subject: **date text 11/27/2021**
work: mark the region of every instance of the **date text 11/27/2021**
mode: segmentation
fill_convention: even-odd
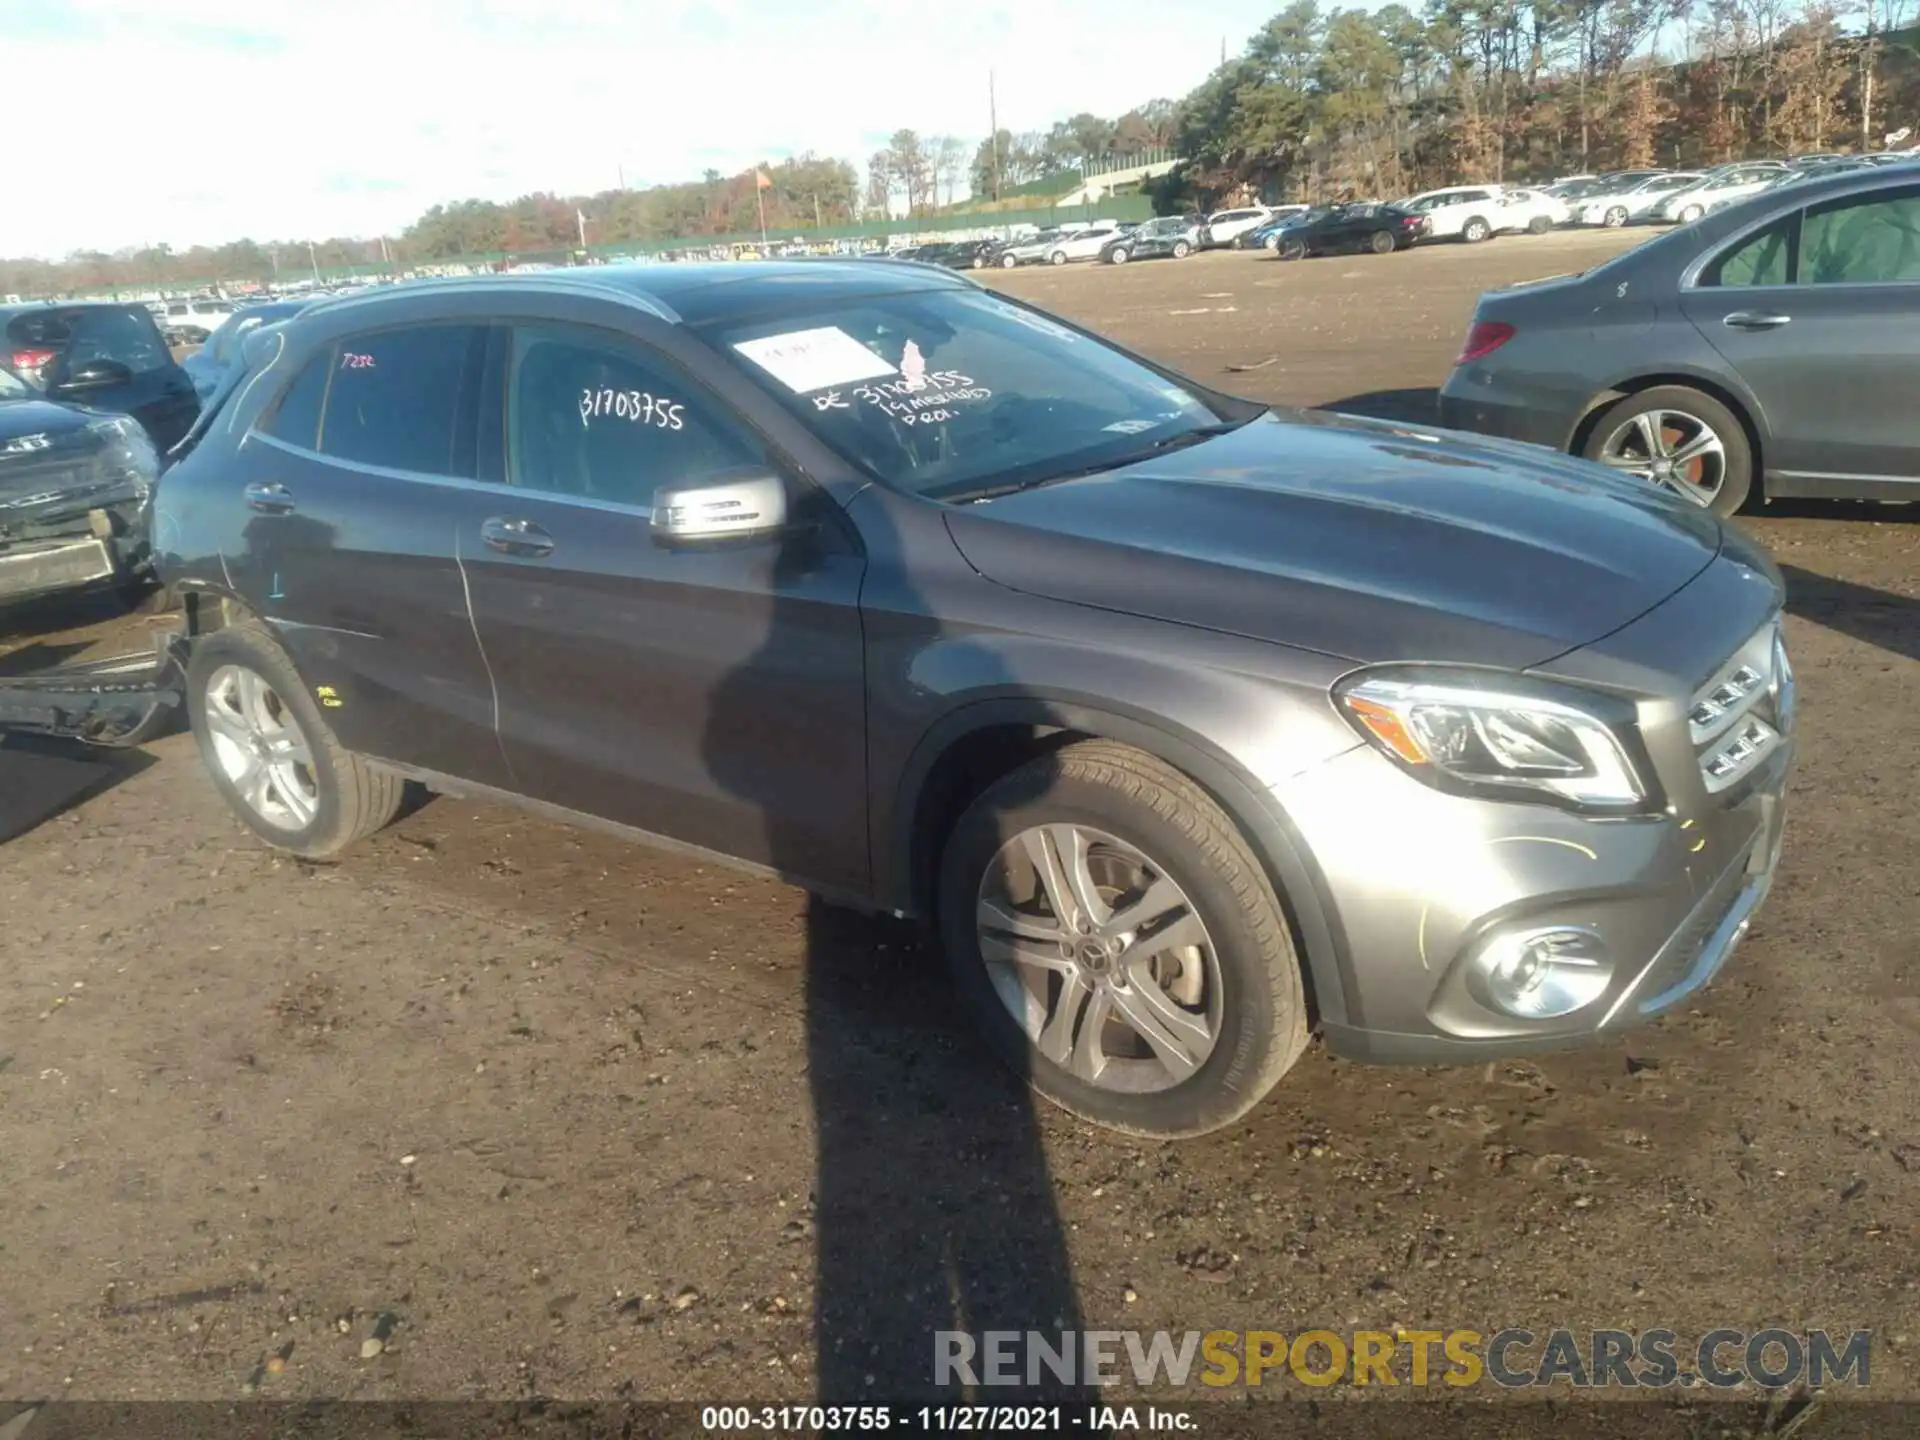
[[[1153,1406],[1036,1406],[1032,1405],[848,1406],[812,1405],[735,1406],[704,1406],[701,1416],[701,1429],[716,1433],[754,1433],[881,1432],[897,1428],[917,1432],[1020,1433],[1055,1434],[1079,1429],[1091,1434],[1150,1432],[1191,1432],[1198,1428],[1193,1417],[1185,1408]]]

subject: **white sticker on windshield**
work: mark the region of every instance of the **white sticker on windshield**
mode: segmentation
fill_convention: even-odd
[[[736,343],[734,349],[793,391],[801,394],[899,373],[896,368],[838,328],[829,326]]]
[[[1104,431],[1126,435],[1135,434],[1152,429],[1162,422],[1154,420],[1140,419],[1125,419],[1103,426]]]

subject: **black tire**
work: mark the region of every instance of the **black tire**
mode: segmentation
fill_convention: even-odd
[[[1275,255],[1282,260],[1302,260],[1307,258],[1309,251],[1304,241],[1296,240],[1287,240],[1280,243],[1276,248]]]
[[[1171,252],[1173,259],[1184,259],[1193,252],[1189,243],[1184,239],[1175,242]]]
[[[1048,260],[1051,265],[1057,266],[1066,265],[1068,258],[1066,253],[1062,250],[1057,250],[1048,255]]]
[[[1117,247],[1110,253],[1108,258],[1110,263],[1116,265],[1123,265],[1129,261],[1129,253],[1125,247]]]
[[[1470,216],[1462,226],[1461,237],[1464,243],[1471,245],[1483,242],[1492,235],[1491,225],[1481,216]]]
[[[1545,215],[1536,215],[1529,220],[1527,227],[1527,233],[1534,235],[1542,235],[1547,233],[1554,227],[1551,219]]]
[[[1608,209],[1602,217],[1602,225],[1607,228],[1619,228],[1624,226],[1628,219],[1628,213],[1625,207],[1615,206]]]
[[[308,859],[329,859],[389,823],[400,809],[406,789],[401,777],[344,749],[332,733],[307,686],[270,632],[256,620],[246,620],[199,638],[193,646],[187,672],[187,705],[191,729],[210,777],[241,821],[271,846]],[[206,712],[209,682],[225,666],[240,666],[265,680],[305,740],[312,758],[310,772],[319,801],[312,819],[301,829],[284,829],[268,824],[244,801],[218,761]]]
[[[1368,244],[1373,253],[1380,255],[1385,255],[1393,253],[1397,247],[1396,238],[1388,231],[1376,231],[1369,239]]]
[[[1001,256],[999,262],[1001,268],[1016,268],[1019,262],[1016,257],[1010,254]]]
[[[1686,386],[1657,386],[1628,396],[1607,409],[1590,428],[1581,453],[1588,459],[1600,459],[1608,438],[1634,416],[1656,410],[1679,412],[1712,429],[1721,441],[1725,457],[1725,476],[1709,510],[1724,518],[1741,511],[1755,491],[1755,464],[1747,430],[1737,415],[1714,397]]]
[[[960,818],[945,847],[939,879],[938,921],[942,947],[955,981],[995,1049],[1044,1097],[1094,1124],[1133,1134],[1169,1139],[1206,1133],[1241,1118],[1269,1092],[1305,1049],[1309,1034],[1303,981],[1290,930],[1267,876],[1237,828],[1211,797],[1176,770],[1135,749],[1106,741],[1084,741],[1028,764],[989,787]],[[1214,1050],[1193,1074],[1169,1088],[1139,1094],[1103,1089],[1040,1055],[995,991],[981,952],[975,916],[980,883],[1002,846],[1022,831],[1042,823],[1082,823],[1138,848],[1183,889],[1205,924],[1219,967],[1222,1013]]]

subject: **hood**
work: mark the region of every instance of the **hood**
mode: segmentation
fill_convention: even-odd
[[[91,422],[102,417],[96,413],[42,399],[0,400],[0,461],[46,448],[37,443],[42,439],[51,440],[83,429]]]
[[[1533,446],[1315,412],[1283,412],[1189,448],[1114,470],[950,510],[948,530],[970,564],[989,580],[1029,594],[1307,649],[1363,663],[1434,661],[1526,668],[1602,637],[1645,613],[1701,573],[1721,548],[1720,522],[1660,490]]]
[[[94,506],[139,498],[145,492],[121,471],[101,464],[109,442],[86,427],[102,415],[50,402],[30,401],[0,402],[0,543],[30,527],[81,515]]]

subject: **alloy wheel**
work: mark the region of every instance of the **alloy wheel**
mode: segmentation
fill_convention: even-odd
[[[1654,409],[1628,417],[1604,439],[1599,458],[1607,466],[1671,488],[1702,509],[1712,506],[1727,479],[1726,449],[1722,438],[1700,418],[1678,410]]]
[[[241,665],[226,665],[216,670],[208,680],[205,695],[205,715],[216,764],[249,810],[263,823],[282,831],[300,831],[312,823],[319,809],[319,794],[311,746],[289,707],[262,676]]]
[[[980,882],[976,905],[977,939],[993,990],[1039,1053],[1081,1080],[1105,1090],[1137,1094],[1168,1090],[1192,1076],[1210,1057],[1221,1030],[1223,996],[1220,964],[1203,919],[1181,886],[1141,850],[1101,830],[1059,822],[1026,829],[1002,846]]]

